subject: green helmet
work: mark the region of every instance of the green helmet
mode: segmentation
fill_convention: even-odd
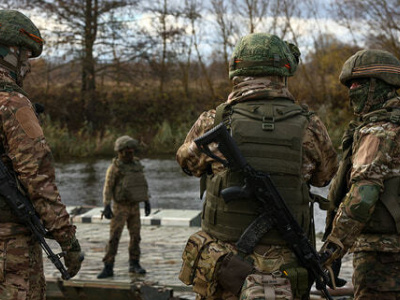
[[[40,32],[37,27],[33,24],[31,20],[23,14],[18,11],[14,10],[0,10],[0,44],[11,46],[17,46],[24,47],[32,51],[32,57],[37,57],[41,54],[43,47],[44,40],[41,37]]]
[[[362,50],[357,52],[344,63],[339,79],[343,85],[349,86],[351,80],[357,78],[376,78],[396,87],[400,87],[400,61],[392,54],[383,50]]]
[[[235,47],[231,58],[229,70],[229,78],[231,79],[235,76],[261,76],[265,75],[278,76],[293,76],[297,68],[299,62],[300,52],[296,45],[282,41],[278,36],[262,33],[254,33],[241,38]]]
[[[136,149],[138,148],[138,141],[134,139],[129,136],[125,135],[118,138],[117,139],[115,142],[114,150],[118,152],[127,148],[131,148]]]

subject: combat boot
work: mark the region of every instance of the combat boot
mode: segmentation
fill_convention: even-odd
[[[104,267],[101,273],[99,274],[98,274],[97,278],[100,279],[110,277],[114,276],[113,275],[113,263],[104,263]]]
[[[141,274],[145,274],[146,272],[146,270],[141,267],[139,263],[139,260],[130,260],[129,264],[130,262],[129,272],[134,273]]]

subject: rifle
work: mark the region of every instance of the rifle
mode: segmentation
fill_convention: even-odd
[[[64,280],[67,280],[71,278],[69,274],[60,259],[66,254],[64,252],[57,254],[54,253],[45,240],[45,236],[49,236],[49,234],[40,220],[29,198],[22,193],[18,187],[16,179],[10,172],[1,159],[0,160],[0,194],[11,208],[13,212],[23,224],[27,226],[38,241],[47,256],[60,272]]]
[[[265,233],[274,228],[279,232],[281,236],[290,246],[302,266],[306,268],[313,276],[316,282],[316,287],[323,295],[327,299],[333,299],[327,290],[326,286],[329,281],[328,275],[321,266],[320,259],[318,254],[306,236],[304,232],[289,210],[280,194],[271,179],[269,174],[253,169],[244,158],[234,140],[230,135],[225,125],[221,123],[202,136],[194,140],[200,151],[213,158],[227,167],[233,170],[242,170],[244,177],[245,184],[242,188],[236,186],[227,188],[221,191],[223,197],[225,202],[233,201],[238,198],[256,198],[263,206],[263,212],[249,225],[236,243],[238,251],[249,255]],[[211,143],[217,143],[218,149],[226,159],[220,157],[213,153],[208,146]]]

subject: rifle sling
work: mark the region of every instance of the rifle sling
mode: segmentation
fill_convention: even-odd
[[[236,246],[239,251],[248,254],[252,253],[255,247],[259,242],[262,236],[272,229],[274,227],[268,216],[266,212],[264,212],[253,221],[245,230],[239,239],[236,243]]]

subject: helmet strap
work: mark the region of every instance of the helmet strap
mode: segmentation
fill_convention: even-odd
[[[369,112],[369,111],[373,104],[374,97],[376,85],[376,79],[371,77],[370,79],[370,83],[369,88],[367,100],[365,106],[363,110],[365,112]]]
[[[18,86],[22,87],[23,85],[23,78],[21,74],[22,58],[22,48],[20,47],[18,47],[18,54],[17,65],[16,78],[16,82]]]

